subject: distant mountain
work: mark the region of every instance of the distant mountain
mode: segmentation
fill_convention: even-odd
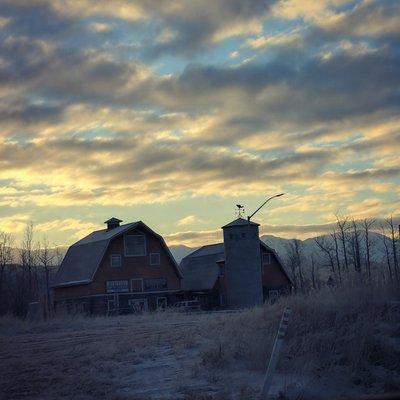
[[[276,251],[284,264],[288,267],[289,259],[289,248],[290,244],[295,239],[288,239],[270,235],[264,235],[259,238],[265,243]],[[317,265],[322,266],[326,264],[326,261],[324,255],[318,247],[315,241],[315,238],[309,238],[304,240],[300,240],[302,253],[306,264],[308,264],[312,254]],[[385,259],[385,251],[382,239],[382,235],[378,233],[370,232],[371,250],[372,262],[379,263]],[[191,247],[183,245],[174,245],[169,247],[175,259],[179,263],[186,256],[197,249],[199,247]],[[364,257],[365,253],[365,238],[363,233],[360,233],[359,242],[360,240],[361,257]],[[318,236],[329,245],[334,246],[333,238],[329,235]],[[339,244],[340,250],[342,246]]]
[[[200,247],[190,247],[183,245],[170,245],[169,248],[173,256],[178,264],[180,263],[183,258],[192,252],[198,249]]]
[[[311,269],[311,255],[313,256],[316,268],[320,277],[325,279],[332,273],[326,256],[321,250],[316,243],[316,238],[309,238],[304,240],[300,240],[300,245],[302,256],[303,269],[305,274],[309,276]],[[286,239],[277,237],[270,235],[264,235],[261,238],[266,244],[275,249],[287,270],[290,274],[289,262],[290,248],[290,244],[295,239]],[[375,232],[370,232],[369,236],[371,245],[370,246],[371,268],[378,268],[382,265],[386,265],[386,255],[383,243],[383,236]],[[366,255],[365,236],[363,232],[360,232],[359,239],[361,262],[364,269]],[[329,235],[323,235],[318,237],[325,243],[325,245],[334,249],[334,239]],[[343,262],[342,244],[339,241],[339,259]],[[347,241],[346,248],[349,254],[351,251],[351,244]],[[348,255],[349,264],[352,264],[352,256]]]
[[[325,281],[331,274],[330,267],[325,255],[317,245],[315,239],[317,238],[309,238],[304,240],[300,240],[300,244],[302,256],[303,273],[309,278],[311,270],[311,254],[314,259],[316,270],[318,270],[318,276]],[[265,243],[276,251],[283,263],[287,272],[291,273],[289,266],[290,245],[294,239],[287,239],[278,237],[271,235],[264,235],[259,238]],[[386,265],[386,255],[383,243],[383,236],[375,232],[370,232],[371,252],[371,257],[372,269],[380,267],[382,265]],[[178,263],[186,256],[198,248],[181,245],[169,246],[172,253]],[[359,240],[360,244],[361,262],[364,268],[366,255],[365,246],[365,237],[362,231],[360,233]],[[329,235],[323,235],[318,237],[328,246],[334,247],[334,239]],[[343,261],[342,246],[339,242],[339,257]],[[350,244],[349,242],[345,245],[350,253]],[[349,255],[349,262],[351,265],[351,256]]]

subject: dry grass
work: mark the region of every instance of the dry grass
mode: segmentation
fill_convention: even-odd
[[[312,398],[312,392],[318,391],[321,381],[340,379],[345,393],[392,392],[400,389],[400,309],[391,303],[399,300],[399,291],[393,288],[364,286],[331,290],[327,289],[312,294],[288,297],[275,304],[249,310],[236,314],[222,314],[188,315],[171,312],[155,313],[139,316],[104,317],[62,316],[49,321],[34,323],[10,317],[0,318],[0,399],[136,399],[159,398],[196,400],[205,399],[247,399],[256,398],[284,306],[290,306],[293,312],[278,371],[287,376],[299,374],[310,378],[311,382],[303,388],[307,398]],[[323,395],[332,396],[339,394],[327,388]]]
[[[400,377],[400,304],[394,305],[400,298],[400,292],[392,287],[363,286],[337,289],[326,289],[307,295],[299,295],[286,298],[273,305],[256,308],[240,314],[211,318],[202,336],[208,344],[201,354],[203,365],[219,368],[241,361],[251,370],[265,370],[282,313],[285,306],[289,306],[292,310],[290,324],[278,370],[288,373],[302,372],[317,375],[322,375],[338,368],[345,373],[353,377],[355,383],[368,386],[374,378],[376,367],[386,370],[388,381],[395,376]]]

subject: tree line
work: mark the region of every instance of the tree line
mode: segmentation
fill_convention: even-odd
[[[41,240],[35,242],[34,225],[30,221],[26,226],[20,243],[16,243],[13,235],[6,232],[0,231],[0,314],[12,313],[17,316],[26,316],[29,302],[40,301],[46,304],[48,315],[52,312],[51,302],[51,278],[55,273],[61,263],[63,255],[58,246],[51,247],[46,236]]]
[[[378,225],[376,219],[365,219],[358,221],[347,216],[336,215],[336,222],[329,234],[313,238],[319,255],[315,251],[309,256],[305,256],[303,242],[297,239],[291,240],[287,247],[287,260],[293,283],[294,291],[304,291],[310,289],[317,289],[322,285],[340,285],[345,282],[363,280],[367,281],[378,280],[399,284],[400,280],[399,256],[400,226],[396,227],[392,215],[383,222]],[[380,248],[385,255],[378,260],[376,256],[378,252],[377,243],[371,240],[372,232],[379,233]],[[328,270],[327,277],[321,277],[321,266]]]

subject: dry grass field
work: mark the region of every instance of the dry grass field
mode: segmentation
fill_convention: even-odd
[[[362,288],[326,289],[306,296],[302,295],[291,296],[277,303],[233,314],[181,314],[169,311],[138,316],[102,317],[58,317],[50,321],[34,323],[9,317],[0,318],[0,399],[114,399],[179,399],[194,400],[253,399],[257,398],[283,307],[288,305],[294,310],[273,387],[273,393],[283,399],[287,398],[300,399],[325,398],[400,391],[400,322],[399,291],[390,287],[363,286]]]

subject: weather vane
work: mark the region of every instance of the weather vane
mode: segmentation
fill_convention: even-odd
[[[243,206],[239,204],[236,205],[237,209],[236,211],[238,218],[242,218],[244,214],[245,210],[244,211],[244,206]]]

